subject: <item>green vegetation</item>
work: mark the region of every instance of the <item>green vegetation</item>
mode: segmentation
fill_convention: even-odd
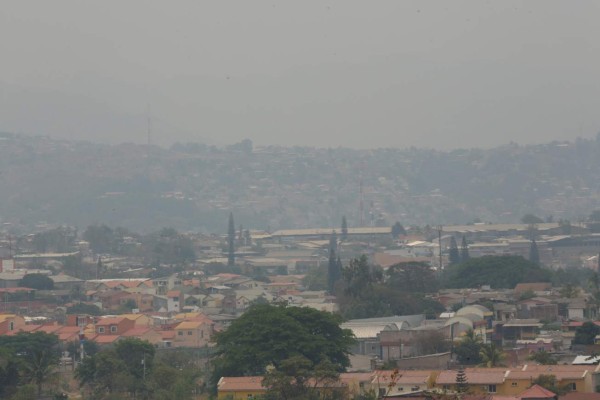
[[[0,384],[0,396],[4,398],[17,392],[22,385],[29,384],[34,385],[36,396],[42,396],[44,385],[56,372],[56,366],[60,355],[57,336],[40,332],[33,333],[19,333],[13,336],[0,335]]]
[[[450,265],[451,264],[456,264],[460,262],[461,260],[460,254],[456,240],[453,236],[451,239],[449,250],[449,256],[448,256]]]
[[[217,356],[214,360],[213,383],[223,376],[262,375],[271,367],[283,368],[283,361],[300,356],[309,361],[313,367],[323,362],[330,362],[339,372],[349,365],[349,348],[353,341],[351,332],[340,328],[340,318],[336,315],[308,308],[288,307],[276,305],[255,305],[230,325],[229,329],[216,335]]]
[[[432,268],[424,263],[402,263],[389,267],[385,275],[381,268],[369,264],[366,256],[351,260],[348,266],[344,267],[342,275],[343,279],[336,289],[336,294],[342,316],[348,319],[423,313],[433,315],[443,311],[444,307],[436,301],[426,297],[427,293],[434,293],[438,287],[436,276]]]
[[[405,229],[400,222],[397,221],[392,227],[391,229],[391,233],[393,237],[393,238],[397,238],[401,235],[406,235],[406,231]]]
[[[102,310],[97,306],[93,304],[78,303],[74,305],[67,308],[66,313],[69,314],[85,314],[89,315],[98,316],[102,314]]]
[[[29,274],[24,276],[19,282],[19,286],[39,290],[50,290],[54,289],[54,283],[51,278],[46,275],[37,273]]]
[[[477,258],[473,258],[455,265],[451,265],[445,270],[444,279],[446,287],[453,288],[472,288],[479,287],[483,285],[490,285],[494,288],[514,288],[517,283],[528,282],[547,282],[551,281],[552,275],[551,271],[545,269],[534,263],[519,256],[484,256]]]
[[[339,378],[339,371],[337,366],[326,359],[323,360],[316,365],[304,356],[294,356],[290,358],[283,360],[278,367],[272,367],[268,369],[263,380],[263,384],[268,387],[264,400],[330,400],[342,398],[343,392],[343,388],[336,388],[335,385]],[[327,390],[322,388],[327,386]]]
[[[486,344],[482,345],[480,350],[481,364],[479,365],[489,368],[504,366],[503,361],[504,363],[505,355],[500,347],[499,349],[493,342]]]
[[[570,389],[567,385],[559,386],[558,385],[555,375],[547,374],[540,374],[537,379],[533,380],[532,384],[536,384],[543,387],[548,390],[558,395],[562,395],[570,391]]]
[[[348,234],[348,227],[347,220],[345,216],[342,217],[341,232],[341,240],[343,241],[347,240]]]
[[[582,326],[578,327],[576,330],[575,336],[572,343],[582,345],[590,345],[594,344],[595,337],[600,333],[600,329],[597,325],[592,322],[584,322]]]
[[[477,337],[475,335],[473,330],[468,330],[465,335],[461,340],[455,347],[454,351],[457,356],[458,362],[462,365],[476,365],[480,364],[482,359],[480,353],[482,346],[481,340]]]
[[[554,357],[549,353],[544,350],[542,350],[531,354],[528,358],[528,360],[530,360],[542,365],[556,365],[558,361],[555,357]]]
[[[199,370],[190,356],[186,356],[179,353],[173,353],[164,357],[158,357],[153,346],[149,343],[135,338],[127,338],[121,340],[112,348],[104,350],[84,359],[83,363],[76,369],[75,375],[79,382],[81,387],[87,394],[86,398],[95,399],[139,398],[150,400],[191,399],[193,393],[196,389],[196,380],[199,376]]]

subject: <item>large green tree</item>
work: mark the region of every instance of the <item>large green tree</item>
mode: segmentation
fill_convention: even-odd
[[[296,356],[301,356],[307,359],[315,366],[325,359],[334,364],[338,370],[342,370],[349,365],[349,348],[354,340],[351,332],[340,327],[341,318],[333,314],[309,308],[288,307],[281,305],[262,305],[254,305],[239,318],[233,322],[229,328],[216,336],[217,355],[214,361],[214,382],[223,376],[264,375],[268,366],[279,368],[283,360]]]
[[[484,344],[480,350],[481,361],[481,365],[488,368],[491,368],[504,365],[505,354],[503,353],[501,348],[499,348],[493,343]]]
[[[11,354],[15,357],[11,358],[17,363],[19,372],[20,380],[25,383],[30,383],[35,385],[37,389],[37,395],[41,396],[44,383],[55,373],[55,369],[58,361],[59,355],[58,337],[52,334],[48,334],[44,332],[26,333],[21,332],[13,336],[0,336],[0,348],[5,349],[9,352],[4,355]]]
[[[588,345],[594,344],[595,337],[600,333],[600,329],[597,325],[592,322],[584,322],[582,326],[581,326],[576,329],[575,336],[573,340],[573,344]]]
[[[519,256],[482,256],[484,257],[473,258],[458,264],[448,266],[444,272],[445,286],[452,288],[468,288],[479,287],[482,285],[490,285],[495,288],[514,288],[517,283],[526,282],[550,282],[552,277],[552,272]]]
[[[343,241],[347,240],[348,236],[348,227],[347,220],[345,216],[342,217],[341,232],[341,240]]]
[[[404,292],[431,293],[436,292],[438,288],[438,280],[434,271],[430,264],[422,262],[403,262],[390,266],[385,273],[386,279],[386,284],[390,287]]]
[[[342,387],[339,383],[339,372],[336,366],[327,360],[323,360],[316,365],[306,358],[302,356],[294,356],[289,359],[283,360],[278,367],[269,368],[263,381],[263,385],[268,388],[265,397],[266,400],[331,400],[343,398],[343,392]]]
[[[341,277],[342,272],[337,261],[337,251],[338,245],[337,240],[337,236],[335,231],[333,231],[330,237],[329,248],[328,271],[328,287],[329,293],[333,293],[334,288],[336,283]]]
[[[19,286],[40,290],[51,290],[54,288],[54,284],[53,280],[46,275],[37,273],[28,274],[23,276],[23,278],[19,282]]]
[[[342,284],[336,294],[338,298],[341,314],[348,319],[424,313],[428,315],[433,315],[445,310],[441,304],[425,295],[429,292],[434,292],[438,286],[432,269],[428,264],[420,263],[402,263],[391,266],[385,274],[379,266],[370,265],[365,255],[350,261],[349,265],[344,268]]]
[[[449,250],[449,254],[448,256],[450,265],[451,264],[456,264],[460,262],[461,260],[460,254],[456,240],[452,235]]]
[[[456,345],[454,350],[457,356],[458,362],[462,365],[475,365],[481,363],[481,358],[480,351],[483,345],[480,339],[477,337],[472,329],[469,329],[459,343]]]
[[[117,393],[142,394],[146,397],[151,386],[147,378],[153,373],[155,349],[149,342],[134,338],[126,338],[118,342],[113,348],[101,351],[90,357],[86,357],[75,371],[75,377],[79,380],[80,386],[88,389],[93,393]]]

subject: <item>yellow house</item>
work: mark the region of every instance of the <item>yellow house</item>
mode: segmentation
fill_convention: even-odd
[[[191,321],[184,321],[177,325],[174,329],[176,333],[173,343],[172,343],[174,347],[202,347],[207,345],[213,332],[213,326],[205,320],[193,320]]]
[[[566,387],[571,391],[591,393],[595,392],[595,388],[600,384],[600,366],[592,365],[526,365],[514,368],[468,368],[464,370],[470,394],[494,394],[502,396],[516,396],[531,387],[534,381],[542,375],[554,375],[558,387]],[[456,379],[457,371],[453,370],[440,371],[435,383],[435,391],[456,391]]]
[[[22,317],[15,314],[0,314],[0,335],[14,332],[18,331],[25,326],[25,319]]]
[[[217,399],[238,400],[258,399],[266,393],[267,388],[262,385],[263,376],[252,376],[250,377],[221,377],[217,385],[218,394]],[[353,380],[349,376],[345,376],[338,381],[326,383],[322,382],[315,386],[315,390],[337,395],[334,398],[349,398],[348,384],[343,380]],[[359,382],[361,377],[356,377]]]
[[[266,393],[266,388],[262,384],[263,377],[257,376],[253,376],[251,377],[221,377],[218,382],[217,386],[218,392],[218,399],[245,400],[257,398]]]
[[[533,381],[537,379],[540,375],[552,375],[556,378],[557,386],[561,387],[566,386],[572,391],[593,393],[600,378],[600,374],[597,371],[599,366],[593,365],[526,365],[520,368],[508,371],[504,385],[503,394],[510,395],[515,395],[530,387]]]
[[[434,386],[436,372],[427,370],[398,370],[396,371],[383,370],[376,371],[372,378],[371,387],[379,396],[387,395],[391,397],[396,396],[406,396],[415,395],[418,393],[430,390]]]

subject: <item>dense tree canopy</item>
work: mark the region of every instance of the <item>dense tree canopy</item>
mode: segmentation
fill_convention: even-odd
[[[20,280],[19,284],[20,286],[40,290],[51,290],[54,288],[54,284],[53,280],[46,275],[37,273],[27,274]]]
[[[215,360],[214,379],[225,376],[263,375],[269,365],[279,369],[283,360],[296,356],[302,356],[316,366],[323,360],[328,360],[341,370],[349,365],[349,348],[353,341],[351,332],[340,328],[340,318],[336,315],[309,308],[287,307],[280,305],[263,305],[254,305],[239,318],[233,322],[229,328],[216,336],[218,356]]]
[[[430,315],[443,311],[444,307],[436,301],[426,297],[426,293],[433,292],[437,289],[437,280],[434,272],[430,266],[424,263],[402,263],[392,266],[384,273],[380,267],[369,264],[366,255],[352,260],[343,270],[343,281],[336,292],[342,316],[348,319],[424,313]]]
[[[48,334],[44,332],[37,332],[33,333],[19,333],[12,336],[0,335],[0,362],[0,381],[5,381],[9,382],[10,387],[4,387],[0,384],[0,394],[3,392],[9,392],[21,384],[28,383],[34,384],[37,388],[37,395],[41,395],[44,382],[53,374],[59,357],[58,337],[52,334]]]
[[[170,352],[161,358],[155,355],[155,347],[148,342],[135,338],[121,339],[113,348],[103,350],[85,359],[76,370],[75,376],[79,381],[81,387],[90,392],[91,398],[141,398],[149,400],[190,399],[195,388],[199,372],[194,363],[188,348],[185,353]]]
[[[464,262],[454,265],[450,265],[446,270],[444,276],[446,286],[452,288],[469,288],[478,287],[482,285],[490,285],[494,288],[514,288],[517,283],[526,282],[546,282],[551,281],[552,275],[551,271],[545,269],[519,256],[484,256],[477,258],[472,258]]]
[[[575,336],[573,340],[573,344],[589,345],[594,344],[595,337],[600,333],[600,327],[591,322],[584,322],[582,326],[578,327],[576,330]]]

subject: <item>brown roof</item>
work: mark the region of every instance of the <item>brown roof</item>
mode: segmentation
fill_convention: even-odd
[[[96,324],[96,326],[101,326],[116,325],[123,321],[124,319],[128,319],[125,317],[110,317],[106,318],[101,318]]]
[[[491,369],[487,371],[483,369],[478,370],[476,369],[467,369],[465,372],[469,384],[500,384],[504,382],[505,374],[505,370]],[[457,371],[451,370],[441,371],[436,380],[436,384],[441,385],[451,385],[456,383],[456,379]]]
[[[539,282],[535,283],[519,283],[516,285],[514,290],[517,294],[528,291],[530,290],[535,292],[538,291],[546,291],[551,289],[552,288],[552,284],[548,282]]]
[[[220,378],[217,386],[219,391],[233,391],[248,390],[252,391],[267,390],[262,384],[263,377],[259,376],[250,376],[248,377],[224,377]]]
[[[391,266],[399,263],[412,262],[425,262],[427,263],[431,261],[430,258],[424,257],[409,257],[397,255],[388,254],[386,253],[380,252],[374,254],[374,263],[384,268],[387,268]]]
[[[559,400],[600,400],[600,393],[594,393],[574,392],[568,392],[567,394],[560,396],[559,395]]]

